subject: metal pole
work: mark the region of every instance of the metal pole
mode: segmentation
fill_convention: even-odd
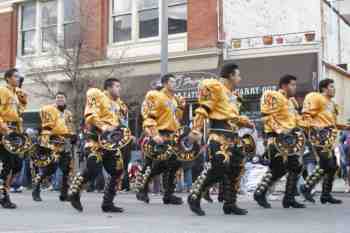
[[[161,2],[161,11],[160,15],[161,29],[161,75],[168,73],[168,0],[160,0]]]

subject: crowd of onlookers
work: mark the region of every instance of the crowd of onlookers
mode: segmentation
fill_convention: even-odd
[[[118,186],[119,191],[131,191],[135,189],[135,180],[138,173],[141,169],[143,160],[143,156],[137,144],[133,143],[123,151],[124,155],[125,172],[122,180]],[[339,177],[343,179],[345,183],[345,191],[350,193],[350,131],[344,131],[340,133],[339,144],[336,149],[336,154],[338,159],[338,163],[340,168],[338,173]],[[201,155],[197,161],[183,163],[182,169],[178,170],[176,191],[181,192],[187,192],[192,188],[192,183],[196,178],[200,174],[204,160]],[[254,159],[246,163],[246,174],[242,179],[242,190],[248,191],[252,191],[259,179],[258,175],[264,173],[263,169],[267,169],[268,160],[260,159]],[[28,157],[24,157],[22,170],[13,180],[11,187],[11,192],[21,192],[24,188],[31,189],[32,178],[35,172],[40,172],[40,169],[33,169],[33,165]],[[74,172],[83,167],[86,156],[84,152],[84,139],[81,134],[75,149],[75,154],[73,162],[75,167]],[[85,189],[89,192],[103,192],[104,186],[104,181],[107,175],[101,165],[101,171],[94,181],[90,182]],[[306,175],[311,173],[315,168],[317,163],[314,155],[309,147],[306,148],[303,159],[305,169],[302,177],[306,177]],[[51,177],[45,181],[43,187],[49,190],[59,190],[62,176],[62,172],[57,168],[57,172]],[[150,186],[151,193],[162,193],[162,180],[160,176],[154,178]],[[258,154],[263,154],[262,149],[258,149]],[[303,183],[303,178],[301,178],[300,183]],[[213,193],[217,190],[214,186]]]

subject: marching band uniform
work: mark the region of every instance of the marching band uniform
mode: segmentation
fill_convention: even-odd
[[[157,175],[163,173],[163,185],[165,190],[163,200],[163,204],[182,204],[182,199],[173,194],[176,186],[175,181],[177,170],[181,167],[181,162],[177,160],[176,153],[171,151],[171,147],[175,146],[175,136],[176,132],[180,127],[180,120],[182,119],[183,109],[185,105],[184,99],[176,97],[164,88],[161,90],[152,90],[147,93],[142,106],[142,113],[144,121],[143,126],[145,132],[148,137],[153,137],[159,134],[163,139],[165,144],[169,145],[170,149],[167,150],[168,157],[158,160],[150,158],[146,152],[144,166],[137,179],[138,186],[137,199],[149,203],[148,190],[148,185],[152,178]]]
[[[61,191],[59,198],[62,201],[68,201],[69,175],[71,167],[70,167],[72,159],[71,152],[71,148],[74,143],[73,120],[72,114],[69,110],[65,109],[61,109],[55,105],[46,105],[40,110],[41,128],[41,143],[46,144],[47,147],[50,147],[49,142],[49,138],[53,136],[60,138],[64,144],[62,150],[56,154],[54,150],[50,151],[53,158],[52,162],[41,168],[41,169],[34,179],[33,182],[34,188],[33,186],[32,196],[34,201],[42,201],[40,194],[40,190],[41,182],[47,177],[49,177],[55,173],[58,167],[60,168],[63,174],[62,178]]]
[[[8,85],[0,88],[0,136],[5,133],[2,130],[3,127],[13,128],[17,133],[22,133],[22,118],[21,116],[27,104],[27,95],[19,88],[14,88]],[[0,144],[0,158],[3,162],[3,166],[2,170],[0,174],[0,204],[5,208],[13,209],[17,206],[11,202],[10,197],[8,191],[9,179],[11,175],[13,176],[20,171],[22,166],[22,162],[18,155],[13,154],[9,152]]]
[[[122,162],[120,151],[111,151],[103,150],[100,145],[96,136],[96,131],[100,131],[102,132],[111,128],[116,128],[120,125],[118,115],[117,108],[115,104],[107,94],[96,88],[90,88],[87,93],[87,103],[85,109],[85,122],[91,128],[89,137],[85,146],[88,156],[86,169],[81,173],[76,174],[71,185],[71,191],[70,200],[73,207],[79,211],[84,211],[80,199],[80,194],[83,185],[97,176],[99,171],[98,167],[98,163],[101,163],[110,177],[106,184],[102,203],[101,207],[104,212],[123,212],[123,209],[114,205],[113,201],[116,194],[116,188],[117,182],[120,178],[123,172],[123,160]]]
[[[282,203],[284,208],[305,208],[305,205],[298,203],[295,199],[297,181],[302,170],[302,166],[299,161],[300,151],[290,154],[284,154],[278,151],[274,141],[277,136],[282,133],[289,134],[298,127],[303,125],[301,117],[298,113],[298,104],[294,98],[288,98],[286,94],[282,89],[278,91],[268,91],[264,93],[261,99],[261,111],[264,117],[264,132],[267,137],[267,148],[271,163],[268,170],[258,185],[253,197],[261,207],[267,208],[271,208],[271,206],[266,199],[266,193],[270,187],[287,173],[288,173],[285,193]]]
[[[188,202],[191,210],[198,215],[206,215],[200,206],[200,200],[204,192],[215,183],[219,182],[223,182],[223,195],[224,203],[223,210],[225,214],[235,214],[242,215],[247,214],[247,211],[238,207],[236,203],[237,199],[236,185],[240,182],[240,177],[241,165],[244,157],[237,142],[238,138],[238,127],[245,126],[249,123],[248,117],[239,115],[238,107],[234,93],[220,81],[215,79],[206,79],[201,82],[199,86],[199,106],[195,112],[196,114],[193,123],[193,128],[192,132],[195,134],[203,130],[206,121],[209,120],[210,127],[208,136],[209,154],[209,162],[205,164],[204,170],[194,183],[190,194],[188,198]]]
[[[322,204],[328,203],[335,204],[339,204],[343,202],[334,198],[331,194],[335,175],[337,168],[336,158],[334,152],[334,148],[335,140],[329,148],[322,148],[312,144],[313,150],[318,161],[318,165],[313,173],[308,175],[306,182],[301,188],[301,192],[308,201],[315,202],[311,194],[312,189],[323,179],[322,190],[322,194],[320,198]],[[319,129],[331,127],[335,132],[339,129],[345,128],[347,126],[337,123],[337,117],[339,113],[339,107],[330,99],[320,93],[312,92],[305,97],[303,109],[303,117],[307,124],[307,128],[314,128]]]

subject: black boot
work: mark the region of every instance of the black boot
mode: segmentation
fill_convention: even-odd
[[[328,203],[333,204],[341,204],[342,202],[341,200],[337,199],[334,198],[331,194],[333,185],[334,177],[334,173],[329,173],[331,174],[326,174],[322,185],[322,193],[320,199],[321,203],[324,204]]]
[[[177,169],[173,168],[169,168],[171,169],[167,171],[163,174],[163,183],[165,191],[164,193],[163,202],[165,204],[179,205],[183,204],[183,202],[182,198],[175,196],[174,193],[176,186],[176,173]]]
[[[40,175],[38,175],[34,178],[33,183],[34,187],[33,185],[32,197],[33,201],[40,202],[42,201],[42,199],[40,195],[41,189],[40,191],[41,181],[42,179]]]
[[[204,216],[205,214],[200,205],[200,201],[201,199],[202,193],[206,191],[214,181],[214,175],[212,170],[212,166],[210,162],[209,162],[204,165],[204,168],[200,176],[198,176],[194,183],[193,182],[192,188],[188,197],[187,201],[191,211],[197,215],[200,216]]]
[[[69,201],[68,192],[68,187],[69,189],[68,182],[68,177],[67,175],[63,175],[62,179],[62,183],[61,190],[59,198],[60,201],[65,202]]]
[[[113,202],[115,195],[116,197],[116,192],[117,178],[116,176],[112,176],[108,181],[106,185],[106,188],[104,192],[103,201],[101,207],[103,212],[116,213],[120,213],[124,211],[124,209],[119,207],[115,206]]]
[[[205,214],[205,212],[201,209],[200,204],[200,198],[197,197],[193,195],[189,195],[187,201],[190,208],[192,212],[198,215],[199,216],[204,216]]]
[[[282,206],[285,208],[290,208],[288,207],[297,208],[305,208],[305,205],[300,203],[295,200],[296,187],[299,176],[298,174],[290,171],[287,178],[285,195],[282,202]]]
[[[84,178],[79,172],[74,178],[71,185],[71,193],[68,198],[73,208],[74,208],[80,212],[84,211],[83,210],[83,207],[81,203],[80,196],[81,189],[84,182]]]
[[[257,188],[254,193],[254,199],[258,204],[259,205],[264,208],[271,208],[271,206],[268,202],[266,198],[266,194],[269,188],[272,184],[272,174],[269,170],[264,176],[262,179],[262,181],[258,184]]]
[[[300,190],[305,199],[310,202],[315,203],[315,201],[311,192],[313,189],[320,181],[323,178],[324,174],[324,170],[317,166],[314,172],[306,178],[305,183],[306,184],[302,185]]]
[[[143,172],[140,172],[136,179],[136,184],[137,188],[136,195],[137,200],[143,201],[144,202],[148,204],[150,201],[148,194],[148,187],[150,180],[151,170],[150,166],[147,166],[144,170]]]
[[[231,179],[230,176],[229,176],[225,174],[224,176],[223,189],[223,193],[224,201],[223,210],[225,214],[230,215],[228,214],[241,215],[245,215],[249,212],[248,211],[244,209],[238,207],[236,203],[237,195],[236,190],[235,192],[237,179],[239,179],[239,176]]]
[[[5,193],[7,194],[3,194],[3,198],[1,199],[0,200],[0,206],[1,204],[3,208],[8,209],[16,209],[17,207],[17,205],[12,202],[11,202],[9,194]]]

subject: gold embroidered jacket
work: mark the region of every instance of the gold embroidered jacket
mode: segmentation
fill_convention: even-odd
[[[175,96],[170,94],[167,90],[163,89],[160,91],[152,90],[147,93],[144,101],[142,105],[142,115],[144,120],[143,127],[148,135],[152,136],[157,135],[159,130],[165,130],[174,132],[179,129],[180,125],[180,120],[182,119],[183,111],[185,104],[184,99]]]
[[[261,112],[264,116],[263,118],[264,126],[264,130],[266,133],[275,132],[281,132],[292,129],[296,127],[303,127],[305,125],[297,111],[298,105],[297,101],[293,98],[287,98],[286,94],[282,89],[277,91],[267,91],[262,95],[261,100]]]
[[[40,111],[41,125],[43,130],[42,134],[56,135],[61,136],[67,136],[72,135],[74,134],[73,129],[73,120],[72,113],[68,110],[64,110],[64,112],[62,112],[54,105],[47,105],[43,107],[42,107]]]
[[[207,79],[202,81],[199,85],[198,96],[200,107],[196,108],[193,124],[193,131],[201,131],[203,128],[205,119],[220,120],[225,120],[234,122],[238,126],[243,126],[249,122],[248,118],[239,114],[239,106],[237,100],[237,96],[234,92],[230,90],[222,83],[218,80],[214,79]]]
[[[92,125],[102,130],[105,127],[111,126],[115,127],[119,126],[119,118],[117,113],[115,104],[113,102],[105,93],[100,90],[96,88],[92,88],[87,91],[87,100],[85,108],[85,120],[86,124]]]
[[[24,111],[27,104],[27,96],[23,91],[23,90],[19,88],[15,88],[8,86],[2,86],[4,87],[0,87],[0,126],[9,122],[13,122],[17,124],[19,130],[22,126],[22,120],[21,115]]]
[[[308,94],[305,98],[303,106],[303,117],[309,127],[318,127],[320,128],[325,127],[334,126],[341,130],[348,126],[338,123],[337,118],[339,114],[339,106],[330,99],[320,93],[316,92],[313,92]]]

